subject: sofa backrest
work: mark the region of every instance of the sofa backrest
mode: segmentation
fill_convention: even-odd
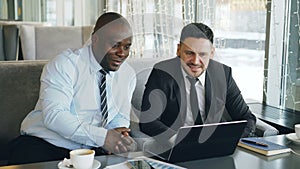
[[[0,96],[1,100],[0,109],[1,114],[0,131],[0,145],[5,142],[17,135],[19,132],[19,124],[28,113],[28,112],[32,110],[37,100],[39,92],[39,88],[40,84],[39,80],[43,66],[47,62],[43,61],[30,62],[24,61],[8,61],[6,62],[0,62]]]
[[[15,137],[19,135],[20,125],[25,116],[33,109],[36,103],[38,97],[40,84],[39,80],[45,61],[37,61],[33,62],[27,61],[1,61],[0,64],[0,113],[1,117],[0,124],[0,152],[5,147],[6,143]]]
[[[65,49],[70,48],[74,49],[82,47],[90,37],[93,27],[94,26],[44,26],[24,25],[20,25],[20,38],[22,47],[23,59],[26,60],[48,60],[65,50]]]

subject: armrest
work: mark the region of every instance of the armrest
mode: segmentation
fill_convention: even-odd
[[[278,135],[279,133],[279,131],[274,127],[264,122],[258,118],[257,119],[256,124],[256,128],[255,135],[259,137],[263,137],[268,136]]]

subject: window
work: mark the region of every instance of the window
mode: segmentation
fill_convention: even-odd
[[[174,57],[176,50],[176,46],[178,42],[180,31],[183,25],[182,12],[182,0],[174,0],[170,1],[158,0],[146,0],[142,1],[138,0],[107,0],[106,4],[106,11],[112,11],[121,13],[124,16],[131,22],[133,28],[134,34],[133,44],[132,49],[132,53],[131,57],[152,58],[154,57],[159,58]]]
[[[0,0],[0,20],[7,20],[8,18],[8,13],[7,0]]]
[[[97,17],[103,12],[105,1],[101,0],[43,0],[32,0],[28,1],[23,1],[23,21],[29,21],[46,22],[54,26],[72,26],[93,25],[96,21]]]
[[[263,82],[264,78],[263,73],[264,68],[266,25],[266,0],[216,0],[213,4],[211,0],[206,3],[200,4],[197,6],[210,9],[201,14],[198,14],[198,20],[204,22],[211,24],[214,29],[215,35],[216,54],[215,59],[232,67],[233,71],[233,76],[237,83],[246,101],[251,102],[256,101],[261,102],[263,94]],[[203,11],[200,8],[199,13]]]
[[[107,0],[106,10],[111,11],[120,12],[132,22],[135,33],[133,45],[133,53],[130,57],[141,57],[145,58],[150,57],[168,58],[176,56],[176,46],[179,41],[179,38],[182,27],[188,23],[195,22],[202,22],[208,25],[214,30],[215,36],[216,55],[215,59],[232,67],[233,69],[233,75],[246,101],[256,101],[261,102],[263,97],[264,66],[266,26],[266,0],[174,0],[170,1],[156,0],[147,0],[143,1],[135,0]]]
[[[286,1],[274,0],[268,2],[268,10],[272,12],[269,13],[268,19],[270,27],[268,34],[268,39],[269,43],[266,50],[268,52],[268,56],[266,61],[265,72],[265,97],[264,101],[268,104],[278,107],[290,109],[300,111],[299,79],[300,75],[299,68],[299,49],[300,51],[299,36],[300,31],[299,28],[299,22],[300,20],[299,15],[300,1],[296,0]]]
[[[172,0],[168,1],[162,0],[66,0],[34,0],[26,1],[16,0],[13,2],[22,2],[21,6],[23,10],[22,16],[24,21],[45,21],[55,25],[93,25],[99,15],[106,11],[114,11],[119,12],[123,15],[132,23],[135,33],[131,57],[138,57],[147,58],[151,57],[164,58],[174,57],[181,29],[186,24],[192,22],[202,22],[210,26],[215,31],[215,38],[216,54],[215,59],[232,67],[234,77],[243,95],[247,102],[257,101],[262,102],[278,107],[300,110],[300,93],[299,38],[299,0],[281,1],[283,0]],[[8,13],[9,5],[7,0],[0,0],[0,19],[9,19]]]
[[[289,6],[287,22],[286,33],[286,49],[284,55],[283,67],[284,69],[283,83],[282,102],[285,108],[300,111],[300,54],[300,0],[290,0],[288,6]]]
[[[21,20],[22,18],[22,0],[0,0],[0,20],[7,20],[11,21],[16,20]]]

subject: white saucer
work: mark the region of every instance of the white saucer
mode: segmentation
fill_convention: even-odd
[[[92,169],[98,169],[101,165],[101,163],[95,159],[94,159],[92,167]],[[61,169],[76,169],[72,167],[72,168],[67,167],[63,165],[63,161],[60,161],[58,164],[58,168]]]
[[[295,144],[300,145],[300,140],[296,135],[295,133],[289,133],[291,134],[287,134],[286,137],[287,139],[291,141]]]

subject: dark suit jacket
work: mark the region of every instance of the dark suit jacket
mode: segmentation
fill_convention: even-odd
[[[180,58],[176,57],[156,64],[151,73],[146,84],[142,102],[140,121],[140,129],[145,133],[151,136],[155,136],[160,139],[167,139],[174,135],[180,127],[184,125],[187,107],[185,85],[180,63]],[[213,123],[234,120],[248,120],[247,126],[242,136],[248,136],[250,132],[254,132],[255,128],[256,119],[242,97],[241,93],[232,76],[231,69],[232,68],[211,59],[206,72],[205,91],[205,111],[207,118],[204,123]]]

